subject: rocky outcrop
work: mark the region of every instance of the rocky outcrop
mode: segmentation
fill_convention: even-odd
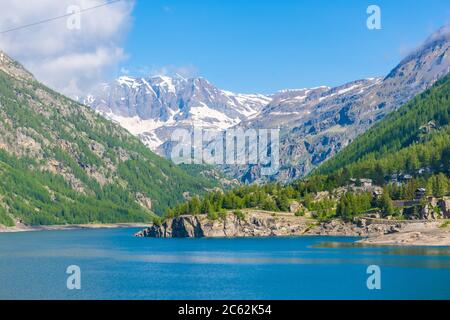
[[[319,224],[308,232],[309,235],[317,235],[340,236],[351,236],[368,237],[366,236],[385,234],[395,232],[398,230],[398,227],[381,223],[377,224],[368,224],[363,220],[361,221],[359,220],[354,223],[347,223],[340,220],[335,219],[328,222],[321,223]]]
[[[440,221],[408,220],[392,220],[382,219],[360,218],[351,223],[347,223],[337,219],[319,224],[308,232],[308,234],[313,235],[347,236],[371,237],[375,237],[392,234],[405,232],[418,229],[427,228],[434,228],[440,225]]]
[[[198,217],[192,216],[181,216],[176,218],[165,220],[162,224],[158,225],[153,225],[135,235],[140,236],[158,238],[185,238],[190,237],[194,238],[204,237],[204,235],[201,224]]]
[[[141,193],[137,193],[136,196],[136,201],[144,208],[148,210],[152,210],[152,202],[150,198],[145,196],[145,195]]]
[[[303,205],[301,204],[297,201],[292,201],[289,206],[289,210],[291,213],[295,213],[302,209],[303,209]]]
[[[449,219],[450,217],[450,200],[447,198],[443,198],[438,201],[438,205],[444,217],[445,218]]]
[[[291,213],[275,213],[255,210],[246,212],[243,218],[230,213],[223,219],[211,220],[205,215],[192,216],[186,215],[168,219],[161,224],[151,226],[137,233],[136,236],[141,237],[164,238],[192,238],[239,237],[264,237],[313,235],[322,236],[354,236],[374,239],[388,235],[408,233],[423,230],[427,231],[439,228],[443,221],[393,220],[362,218],[350,223],[335,219],[327,222],[319,223],[316,220],[304,217],[298,217]]]
[[[450,227],[447,226],[440,221],[427,221],[429,222],[415,223],[410,223],[404,224],[402,228],[396,232],[369,237],[358,242],[365,244],[380,245],[403,245],[426,246],[450,246]]]
[[[437,198],[432,196],[426,198],[423,204],[417,199],[415,204],[417,207],[418,215],[420,219],[425,220],[437,220],[446,218],[450,218],[450,200],[446,197],[441,198]]]
[[[210,220],[206,215],[190,216],[186,215],[167,220],[159,225],[153,225],[137,233],[136,236],[144,237],[167,238],[208,237],[255,237],[278,236],[292,236],[305,234],[314,224],[313,220],[301,217],[297,217],[293,214],[287,213],[279,213],[275,216],[273,213],[258,211],[250,211],[245,213],[243,218],[230,213],[224,219]]]

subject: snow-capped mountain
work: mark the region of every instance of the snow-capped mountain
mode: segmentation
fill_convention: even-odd
[[[158,148],[165,142],[169,140],[171,132],[177,128],[196,126],[194,127],[221,130],[229,128],[238,124],[242,121],[257,115],[263,107],[269,103],[271,99],[267,96],[256,94],[237,94],[227,91],[218,89],[203,78],[196,78],[186,79],[182,77],[155,76],[147,78],[134,78],[126,76],[122,76],[111,83],[102,85],[92,94],[84,98],[83,102],[112,120],[116,121],[132,133],[140,137],[144,143],[152,149],[161,152]]]
[[[264,128],[281,127],[280,153],[281,157],[281,169],[275,179],[285,181],[300,177],[308,173],[315,167],[338,152],[372,125],[432,85],[437,80],[450,71],[450,26],[445,26],[432,35],[416,50],[404,59],[384,78],[371,78],[352,82],[335,88],[323,87],[308,89],[283,91],[275,95],[270,103],[262,109],[258,116],[238,124],[243,127]],[[233,175],[239,176],[248,181],[259,180],[258,167],[229,168]]]
[[[318,165],[335,154],[372,125],[428,87],[450,71],[450,26],[445,26],[429,37],[422,46],[404,59],[385,77],[378,77],[358,80],[333,88],[326,86],[312,88],[283,90],[272,95],[248,94],[238,94],[218,89],[203,78],[185,79],[179,76],[173,77],[160,76],[148,78],[121,77],[110,84],[104,84],[93,94],[86,97],[83,102],[108,117],[118,122],[132,133],[140,137],[145,144],[162,155],[170,156],[170,135],[176,128],[189,128],[193,126],[221,130],[229,128],[281,128],[280,154],[281,158],[281,170],[273,179],[287,181],[305,175]],[[258,181],[261,177],[258,166],[223,167],[226,172],[244,181]]]

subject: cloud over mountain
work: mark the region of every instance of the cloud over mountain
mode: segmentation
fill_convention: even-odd
[[[135,1],[120,1],[115,3],[90,10],[81,13],[80,20],[80,29],[68,29],[67,24],[67,17],[51,21],[6,33],[0,34],[0,49],[19,60],[41,80],[50,86],[69,95],[79,95],[99,81],[106,74],[116,68],[118,63],[127,57],[121,45],[124,37],[132,22],[131,13]],[[57,1],[49,0],[31,1],[12,0],[2,3],[2,14],[3,18],[0,22],[0,30],[3,31],[67,14],[70,6],[77,6],[82,10],[104,4],[104,0],[61,0]]]

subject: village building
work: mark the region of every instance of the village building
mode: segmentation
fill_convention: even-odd
[[[417,190],[416,188],[415,194],[415,198],[416,200],[420,200],[424,198],[426,195],[426,189],[424,188],[418,188]]]

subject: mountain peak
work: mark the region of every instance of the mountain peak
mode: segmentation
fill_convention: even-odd
[[[424,45],[428,45],[437,41],[450,41],[450,24],[447,24],[438,29],[438,30],[428,37],[424,44]]]
[[[84,103],[111,119],[121,123],[125,128],[141,137],[148,146],[155,150],[170,138],[171,130],[175,130],[178,126],[183,127],[187,126],[191,127],[193,122],[198,127],[222,130],[233,126],[250,117],[258,114],[261,109],[271,101],[271,97],[255,94],[239,94],[221,90],[202,77],[195,77],[187,79],[180,76],[155,75],[147,78],[136,78],[128,76],[121,76],[109,85],[103,85],[94,92],[81,99]]]
[[[422,88],[422,90],[427,88],[425,84],[429,85],[441,77],[447,74],[450,70],[450,56],[449,52],[450,46],[450,25],[445,25],[428,37],[422,44],[399,63],[388,75],[385,79],[395,83],[402,83],[405,81],[409,81]]]
[[[196,127],[221,130],[237,127],[245,129],[282,128],[282,135],[280,140],[281,162],[287,168],[281,170],[277,179],[284,181],[299,177],[307,173],[315,166],[332,156],[365,130],[430,86],[450,70],[449,40],[450,26],[444,26],[431,35],[417,51],[404,60],[386,77],[374,77],[352,81],[335,87],[321,86],[313,88],[291,89],[283,90],[271,95],[241,94],[219,89],[202,77],[186,78],[178,76],[173,77],[161,75],[137,81],[145,86],[133,88],[133,85],[119,87],[112,85],[97,93],[86,103],[93,108],[118,122],[142,139],[147,146],[163,155],[170,156],[170,141],[171,133],[178,128],[190,128],[194,123]],[[240,178],[246,173],[238,168],[230,170],[235,176]],[[129,79],[125,77],[124,81],[131,83]]]
[[[412,60],[417,59],[422,56],[432,51],[438,50],[443,47],[446,47],[445,53],[448,48],[450,41],[450,24],[440,27],[436,32],[435,32],[428,37],[423,43],[409,54],[406,58],[401,61],[400,65],[407,63]]]

